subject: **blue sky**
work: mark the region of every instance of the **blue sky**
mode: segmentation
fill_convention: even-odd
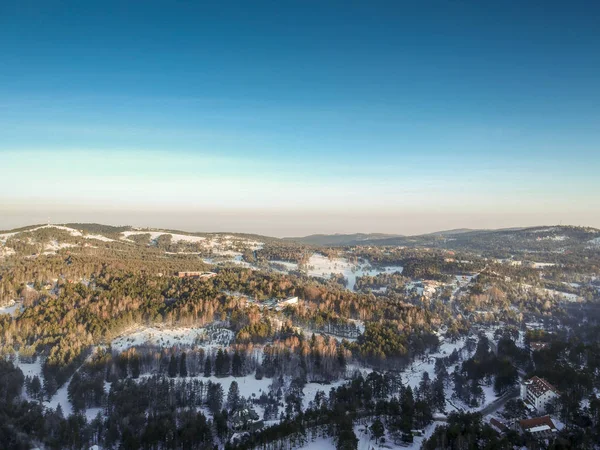
[[[278,234],[365,231],[412,233],[452,227],[497,227],[559,222],[600,226],[600,6],[595,2],[310,2],[216,2],[212,7],[196,2],[123,2],[7,1],[0,3],[0,135],[0,228],[22,225],[48,215],[58,220],[80,220],[200,229],[207,227]]]

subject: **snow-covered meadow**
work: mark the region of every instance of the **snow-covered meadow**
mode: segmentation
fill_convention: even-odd
[[[328,278],[333,274],[342,274],[348,281],[347,289],[355,290],[356,280],[357,278],[365,275],[372,276],[382,273],[387,273],[402,272],[403,268],[400,266],[390,266],[381,268],[375,267],[366,262],[358,264],[353,264],[344,258],[330,258],[318,253],[314,253],[310,258],[306,265],[307,269],[307,275],[322,278]]]

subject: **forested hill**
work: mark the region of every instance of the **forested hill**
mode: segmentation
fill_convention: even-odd
[[[498,256],[524,252],[560,252],[586,250],[600,247],[600,230],[588,227],[562,226],[542,226],[538,227],[502,229],[496,230],[454,230],[414,236],[388,236],[381,234],[370,235],[362,234],[340,235],[314,235],[301,238],[289,238],[303,244],[316,244],[332,246],[354,246],[359,245],[388,246],[430,247],[454,250],[465,250]]]
[[[308,245],[327,246],[336,246],[359,245],[363,243],[369,243],[369,244],[385,240],[401,239],[405,236],[393,234],[371,233],[356,233],[352,234],[335,234],[331,235],[323,234],[316,234],[303,237],[288,237],[283,239],[287,241],[293,241]]]
[[[407,236],[377,233],[336,234],[332,235],[319,234],[296,238],[277,238],[252,234],[232,233],[187,232],[174,230],[80,223],[71,223],[62,225],[41,225],[25,227],[0,233],[3,254],[15,251],[22,253],[44,251],[51,247],[64,247],[91,240],[99,240],[112,247],[135,244],[158,246],[173,252],[208,250],[214,240],[222,241],[228,250],[244,251],[250,242],[259,247],[268,243],[276,246],[345,247],[365,246],[382,247],[436,248],[444,250],[473,252],[480,255],[501,258],[534,253],[557,254],[583,254],[600,251],[600,230],[591,227],[553,226],[491,230],[472,230],[460,229],[413,236]],[[42,246],[41,250],[33,247],[37,244]]]

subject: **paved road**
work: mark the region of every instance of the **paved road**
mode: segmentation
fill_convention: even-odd
[[[501,397],[496,400],[483,408],[479,411],[483,417],[484,416],[490,414],[496,411],[502,407],[508,400],[516,398],[520,395],[520,389],[515,387],[510,390]]]

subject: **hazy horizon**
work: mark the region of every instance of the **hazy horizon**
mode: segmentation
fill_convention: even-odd
[[[7,230],[36,224],[93,223],[116,226],[129,226],[145,228],[157,228],[177,230],[188,232],[225,232],[248,233],[276,237],[299,237],[316,234],[382,233],[404,235],[417,235],[463,228],[478,229],[493,229],[564,225],[581,226],[600,228],[600,226],[583,222],[560,220],[549,214],[532,214],[512,219],[499,212],[488,216],[466,217],[462,214],[446,214],[441,221],[435,212],[413,211],[406,214],[380,213],[370,211],[354,213],[323,211],[312,211],[308,213],[300,211],[222,210],[190,211],[186,213],[175,211],[148,211],[80,210],[50,209],[38,208],[34,211],[17,209],[1,210],[0,230]]]

